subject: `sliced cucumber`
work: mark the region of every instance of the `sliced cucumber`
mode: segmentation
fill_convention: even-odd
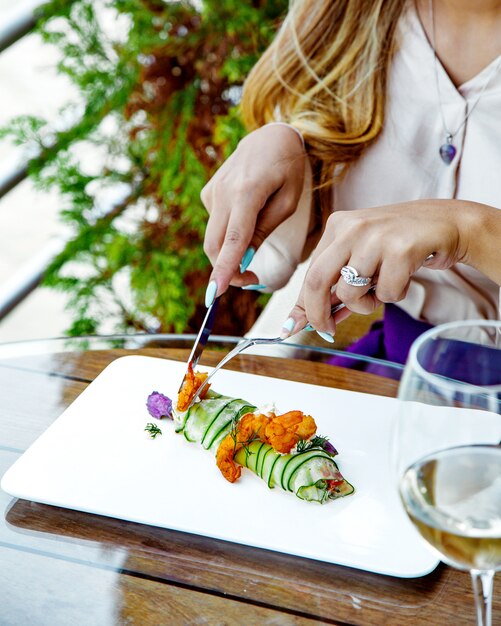
[[[260,441],[256,441],[251,443],[256,445],[245,446],[242,450],[247,458],[246,463],[247,467],[252,471],[256,473],[257,462],[260,454],[263,448],[266,444]]]
[[[328,490],[328,482],[324,479],[319,479],[317,482],[311,485],[301,485],[296,492],[297,497],[301,499],[323,503],[328,499],[335,499],[349,495],[354,492],[354,486],[343,479],[341,484],[334,490]]]
[[[313,458],[306,463],[299,467],[289,480],[289,489],[302,499],[311,500],[323,501],[327,498],[333,499],[353,493],[354,489],[343,477],[332,457],[316,457]],[[334,491],[328,491],[328,481],[332,480],[341,481]]]
[[[204,399],[209,399],[218,398],[222,397],[222,394],[219,393],[211,389],[210,388],[206,394]]]
[[[278,456],[277,457],[271,469],[271,474],[268,481],[268,485],[271,489],[277,484],[281,487],[281,481],[283,474],[285,468],[292,455],[283,455],[277,452],[274,453]]]
[[[309,450],[295,454],[286,455],[287,457],[287,461],[281,474],[280,483],[283,490],[292,490],[290,486],[290,479],[298,469],[308,461],[319,456],[330,458],[328,454],[318,449],[312,449],[314,450]]]
[[[260,455],[263,448],[265,447],[269,447],[269,445],[258,440],[255,440],[239,449],[235,456],[235,461],[239,464],[247,468],[256,473],[257,460]]]
[[[204,444],[207,440],[212,440],[214,435],[214,431],[218,432],[222,421],[225,425],[228,420],[228,415],[230,420],[237,410],[238,412],[239,400],[237,399],[233,399],[219,410],[212,413],[207,422],[207,427],[201,441],[202,445],[207,449],[209,447]]]
[[[263,470],[264,472],[266,458],[272,456],[273,449],[271,445],[267,444],[261,448],[259,457],[256,464],[256,472],[260,478],[263,478]]]
[[[200,443],[204,437],[208,428],[212,422],[227,405],[235,401],[234,399],[226,396],[208,398],[195,404],[189,410],[184,425],[183,433],[187,440],[193,442]]]
[[[247,452],[243,449],[239,450],[235,456],[235,461],[240,464],[252,470],[267,483],[270,488],[274,486],[276,479],[272,481],[271,478],[274,473],[274,469],[278,463],[280,467],[284,465],[286,457],[275,451],[270,444],[256,440],[245,446]],[[277,469],[277,475],[280,472]]]
[[[306,464],[300,464],[289,478],[288,485],[288,489],[295,492],[300,485],[313,485],[320,479],[328,480],[335,479],[342,479],[342,476],[338,469],[337,465],[331,457],[325,454],[315,455],[310,458]]]
[[[256,408],[254,405],[250,405],[241,400],[241,406],[236,415],[232,419],[233,421],[221,428],[212,441],[210,445],[209,449],[215,453],[217,452],[217,449],[222,441],[230,431],[232,427],[232,422],[239,422],[239,420],[249,412],[253,412]]]
[[[328,497],[327,490],[327,483],[324,479],[319,479],[315,484],[309,485],[304,485],[299,488],[296,493],[297,497],[304,500],[309,501],[315,501],[321,503],[325,502]]]
[[[243,400],[237,399],[232,403],[228,404],[220,414],[213,420],[202,441],[202,444],[205,449],[212,449],[215,453],[220,443],[229,432],[233,423],[237,422],[246,414],[255,410],[254,406],[248,404]]]
[[[274,484],[272,484],[271,478],[273,473],[273,469],[276,463],[281,455],[274,450],[270,444],[263,461],[261,472],[261,476],[267,484],[269,488],[273,488]]]

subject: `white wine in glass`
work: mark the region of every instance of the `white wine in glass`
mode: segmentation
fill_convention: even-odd
[[[442,325],[425,333],[413,344],[399,390],[401,404],[395,431],[394,448],[401,500],[409,517],[425,540],[438,552],[441,559],[450,566],[471,571],[475,596],[478,626],[491,626],[492,589],[494,573],[501,568],[501,322],[466,321]]]

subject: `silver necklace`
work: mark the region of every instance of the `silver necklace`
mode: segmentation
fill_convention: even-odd
[[[485,82],[477,98],[467,112],[462,121],[455,131],[449,131],[445,118],[442,106],[441,96],[438,75],[438,60],[436,50],[435,23],[433,5],[433,0],[429,0],[429,10],[431,26],[431,41],[434,57],[434,68],[435,80],[443,128],[445,133],[445,142],[440,146],[439,151],[440,156],[443,162],[448,166],[454,160],[457,150],[453,143],[453,139],[466,123],[469,117],[475,109],[488,85],[501,66],[501,62],[496,63]]]

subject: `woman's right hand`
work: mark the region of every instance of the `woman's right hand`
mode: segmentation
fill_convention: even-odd
[[[306,154],[300,136],[291,128],[281,124],[270,124],[252,132],[241,141],[237,148],[202,190],[201,199],[209,214],[209,218],[204,241],[204,249],[213,266],[205,303],[210,304],[214,297],[223,293],[229,285],[242,286],[258,282],[258,278],[251,272],[245,271],[255,252],[272,231],[295,212],[303,189]]]

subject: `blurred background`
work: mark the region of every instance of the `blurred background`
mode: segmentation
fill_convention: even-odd
[[[27,178],[0,199],[0,291],[2,304],[7,305],[9,299],[15,295],[16,287],[20,288],[33,266],[36,257],[50,252],[52,241],[63,233],[63,226],[58,219],[60,200],[57,192],[43,193],[37,191],[33,182]],[[6,127],[11,119],[22,114],[42,116],[53,121],[57,119],[58,110],[66,103],[77,96],[77,91],[66,77],[59,75],[56,69],[59,55],[54,47],[44,45],[39,35],[27,34],[0,53],[0,127]],[[0,341],[33,337],[61,335],[71,322],[65,307],[67,298],[62,294],[44,289],[36,289],[8,315],[0,320]],[[0,32],[6,36],[7,42],[10,29],[17,24],[21,26],[24,19],[28,28],[29,17],[38,3],[24,3],[22,9],[11,0],[0,0]],[[2,182],[26,162],[26,157],[22,148],[14,146],[10,141],[0,141],[0,175]]]
[[[123,332],[194,332],[204,313],[203,298],[210,269],[201,246],[207,217],[199,198],[201,188],[245,133],[237,110],[243,80],[273,36],[287,8],[287,0],[204,0],[177,2],[158,0],[56,0],[43,4],[34,0],[0,0],[0,341],[38,337]],[[242,335],[253,323],[267,299],[255,293],[235,290],[225,298],[215,333]]]

